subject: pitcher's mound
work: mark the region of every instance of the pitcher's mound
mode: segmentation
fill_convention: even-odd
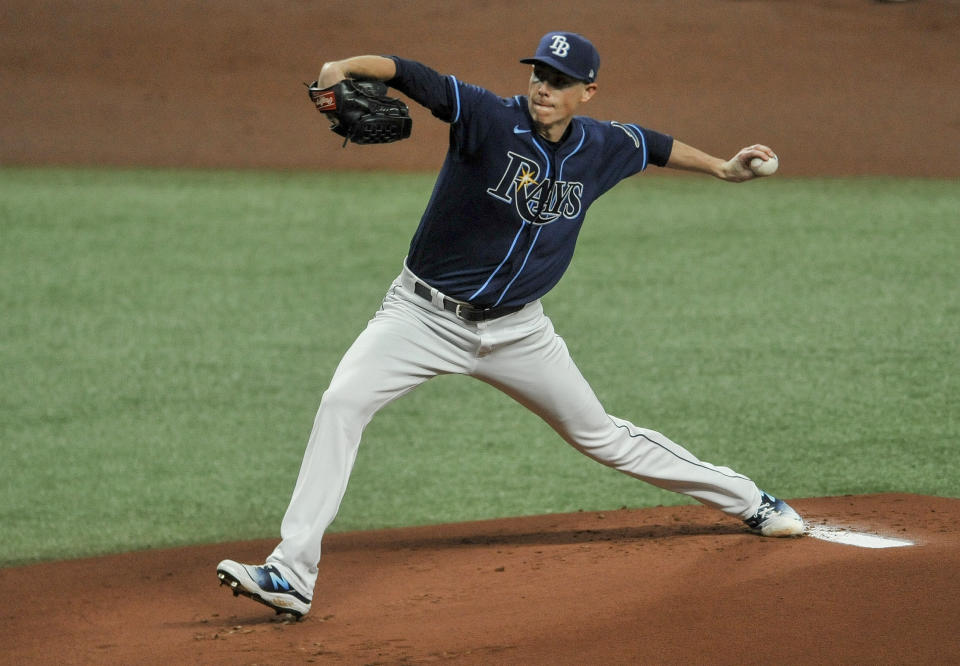
[[[751,535],[739,522],[699,506],[553,515],[328,536],[311,614],[298,623],[272,615],[270,610],[217,586],[215,567],[222,558],[261,563],[275,542],[260,541],[136,553],[2,570],[4,663],[194,663],[215,664],[290,663],[419,663],[439,661],[474,664],[641,663],[960,663],[956,626],[960,606],[960,500],[906,495],[879,495],[797,500],[790,501],[820,533],[847,531],[917,544],[876,549],[816,538],[766,539]]]

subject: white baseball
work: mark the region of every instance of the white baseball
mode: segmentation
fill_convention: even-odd
[[[773,174],[778,170],[779,161],[776,155],[766,160],[756,157],[750,160],[750,169],[758,176],[769,176]]]

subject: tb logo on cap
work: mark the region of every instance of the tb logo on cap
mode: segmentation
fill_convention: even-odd
[[[566,57],[570,49],[570,45],[564,35],[556,35],[552,37],[552,41],[549,47],[553,54],[559,57]]]

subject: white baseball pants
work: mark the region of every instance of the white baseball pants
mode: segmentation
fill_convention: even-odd
[[[496,387],[544,419],[567,442],[592,459],[661,488],[686,495],[735,517],[744,518],[754,515],[760,503],[760,491],[752,480],[729,469],[705,463],[661,434],[607,414],[573,361],[538,300],[512,314],[486,322],[469,323],[441,308],[443,295],[431,289],[432,303],[414,293],[415,276],[406,268],[391,286],[379,310],[342,359],[320,404],[292,496],[281,525],[281,541],[266,562],[276,565],[299,592],[311,598],[317,577],[322,537],[338,512],[356,457],[363,430],[378,410],[436,375],[456,373],[472,376]]]

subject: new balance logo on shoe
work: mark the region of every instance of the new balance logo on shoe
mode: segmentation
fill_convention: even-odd
[[[273,584],[274,590],[281,589],[288,591],[291,589],[290,584],[281,576],[270,570],[266,567],[263,569],[268,572],[271,583]]]
[[[278,613],[288,613],[298,619],[310,611],[311,599],[298,592],[288,580],[272,565],[248,565],[225,559],[217,567],[217,574],[221,585],[228,585],[235,596],[244,595],[273,609]]]

